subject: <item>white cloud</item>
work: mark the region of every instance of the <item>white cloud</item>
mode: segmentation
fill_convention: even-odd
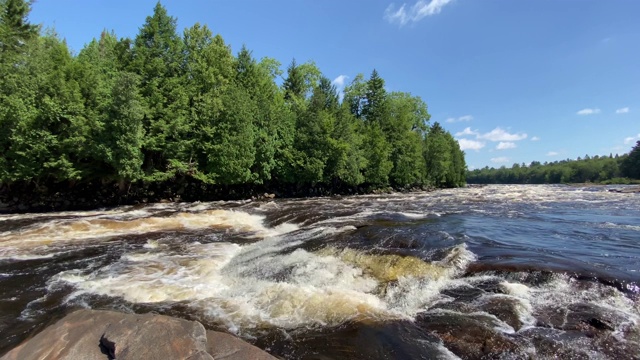
[[[533,136],[531,139],[531,141],[540,141],[541,139],[541,138],[537,136]]]
[[[446,119],[446,122],[450,123],[461,122],[467,122],[473,120],[473,116],[471,115],[465,115],[457,118],[453,117],[451,117]]]
[[[418,0],[414,5],[409,8],[404,4],[396,10],[395,4],[390,4],[386,9],[384,15],[384,19],[391,23],[396,23],[402,26],[410,22],[417,22],[428,16],[431,16],[440,13],[443,7],[452,2],[452,0]]]
[[[630,137],[628,137],[624,139],[624,144],[627,145],[634,143],[636,140],[640,140],[640,134],[636,135],[638,136]]]
[[[500,142],[496,147],[497,150],[503,150],[516,148],[516,144],[512,142]]]
[[[509,158],[505,157],[498,157],[494,158],[490,158],[491,162],[496,163],[505,163],[509,162]]]
[[[629,107],[623,107],[625,108],[621,108],[616,110],[616,114],[622,114],[629,113],[630,110]]]
[[[515,141],[519,141],[527,138],[528,134],[524,133],[511,134],[504,130],[498,127],[490,132],[477,136],[478,139],[482,139],[491,141],[495,142],[502,141],[508,141],[510,142]]]
[[[472,130],[470,129],[472,128],[468,127],[461,132],[456,133],[455,136],[462,136],[471,135],[478,136],[479,134],[477,130]]]
[[[598,108],[586,108],[577,112],[577,115],[588,115],[597,114],[601,112],[602,111]]]
[[[457,139],[458,142],[461,150],[471,150],[478,151],[484,147],[485,147],[485,143],[478,141],[466,139]]]
[[[559,155],[559,153],[554,151],[549,151],[546,155],[550,157],[553,157]]]
[[[345,87],[344,86],[346,81],[349,77],[345,75],[339,75],[339,76],[335,78],[332,82],[332,84],[339,88]]]

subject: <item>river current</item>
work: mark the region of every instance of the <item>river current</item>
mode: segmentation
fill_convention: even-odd
[[[93,211],[0,215],[0,355],[76,308],[110,309],[138,313],[154,312],[200,321],[208,328],[233,333],[284,359],[639,359],[640,348],[640,195],[609,192],[607,187],[501,185],[418,193],[262,201],[150,204]]]

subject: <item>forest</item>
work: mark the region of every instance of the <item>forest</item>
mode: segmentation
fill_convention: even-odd
[[[85,183],[119,184],[121,189],[131,184],[194,181],[205,186],[259,186],[266,187],[323,185],[330,188],[366,187],[370,189],[392,187],[399,189],[417,186],[457,187],[465,184],[466,168],[464,154],[451,134],[436,123],[431,124],[426,104],[420,97],[404,92],[387,92],[383,77],[374,69],[367,78],[360,73],[340,94],[313,62],[298,63],[294,58],[285,69],[273,58],[256,59],[245,46],[234,54],[229,44],[205,25],[196,24],[179,33],[175,21],[159,1],[134,38],[118,38],[114,32],[104,31],[74,55],[55,30],[46,30],[29,22],[30,2],[22,0],[0,0],[1,11],[0,37],[0,185],[5,187],[28,183],[37,185],[64,184],[70,186]]]
[[[535,161],[528,165],[515,163],[511,168],[502,167],[497,169],[487,167],[480,169],[476,169],[467,173],[467,182],[475,184],[548,184],[571,183],[600,183],[604,184],[611,183],[621,184],[640,183],[640,157],[640,141],[638,141],[629,154],[620,155],[596,156],[590,157],[589,155],[575,160],[570,159],[541,164],[540,162]]]

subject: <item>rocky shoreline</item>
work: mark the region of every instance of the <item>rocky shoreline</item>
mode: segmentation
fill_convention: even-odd
[[[49,359],[72,360],[80,359],[89,360],[168,359],[211,360],[215,359],[234,360],[275,360],[276,358],[264,351],[232,335],[205,329],[201,323],[157,314],[127,314],[109,311],[83,309],[73,312],[21,344],[3,356],[0,360],[40,360]]]
[[[322,184],[305,186],[286,184],[215,186],[191,180],[184,180],[160,183],[147,183],[139,182],[125,185],[116,183],[93,182],[80,184],[64,183],[41,185],[31,183],[0,185],[0,214],[81,210],[86,210],[123,205],[132,205],[163,202],[238,200],[266,200],[276,198],[290,198],[385,193],[415,191],[433,191],[433,187],[419,186],[402,188],[363,186],[354,187],[343,184],[326,185]]]

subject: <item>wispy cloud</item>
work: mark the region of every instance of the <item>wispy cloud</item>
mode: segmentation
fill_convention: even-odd
[[[531,141],[540,141],[541,139],[541,138],[537,136],[533,136],[531,139]]]
[[[470,136],[468,135],[478,136],[479,134],[477,130],[472,130],[469,126],[462,131],[455,134],[457,136]]]
[[[485,147],[485,143],[484,142],[466,139],[457,139],[458,142],[461,150],[471,150],[478,151],[484,147]]]
[[[494,163],[505,163],[509,162],[509,158],[507,157],[494,157],[496,158],[491,158],[490,161]]]
[[[346,75],[339,75],[339,76],[335,78],[332,82],[332,84],[339,88],[345,87],[344,86],[346,81],[349,77]]]
[[[602,111],[598,108],[584,108],[586,109],[579,110],[577,113],[577,115],[583,115],[581,116],[588,115],[598,114]]]
[[[621,108],[616,110],[616,114],[624,114],[629,113],[630,110],[629,107],[623,107],[625,108]]]
[[[471,115],[465,115],[457,118],[453,117],[451,117],[446,119],[446,122],[449,123],[464,122],[468,122],[474,119],[475,118]]]
[[[500,142],[496,147],[497,150],[501,150],[512,149],[517,147],[515,143],[511,142]]]
[[[515,141],[519,141],[527,138],[528,135],[525,133],[518,133],[512,134],[499,127],[496,128],[489,132],[484,134],[478,135],[477,138],[491,141],[495,142],[502,141],[507,141],[511,142]]]
[[[558,155],[559,155],[559,153],[554,151],[549,151],[546,155],[550,157],[554,157]]]
[[[627,145],[631,144],[638,140],[640,140],[640,134],[636,135],[638,136],[628,137],[624,139],[624,144]]]
[[[439,14],[442,10],[443,7],[452,2],[452,0],[419,0],[413,5],[408,8],[406,3],[396,9],[396,5],[393,3],[386,8],[384,15],[384,19],[390,23],[396,23],[402,26],[410,22],[417,22],[428,16]]]
[[[333,80],[332,79],[332,84],[336,87],[340,101],[342,101],[344,94],[343,92],[346,81],[349,77],[350,76],[344,75],[340,75]]]

